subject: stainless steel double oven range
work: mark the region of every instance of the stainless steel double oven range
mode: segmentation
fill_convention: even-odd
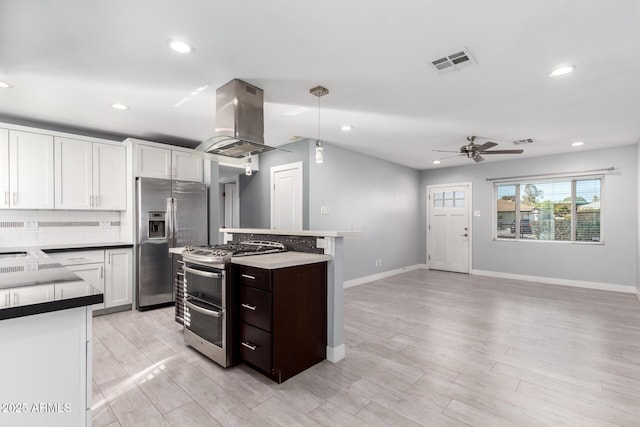
[[[237,329],[236,309],[238,296],[229,280],[228,274],[231,257],[269,253],[286,251],[285,247],[280,243],[259,241],[249,241],[235,244],[233,243],[208,247],[187,247],[182,253],[184,264],[184,301],[176,301],[176,304],[184,303],[184,342],[224,367],[231,366],[237,363],[237,344],[233,334]]]

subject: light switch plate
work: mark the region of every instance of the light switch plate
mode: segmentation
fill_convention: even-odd
[[[323,215],[329,215],[331,210],[329,206],[321,206],[320,210],[320,214]]]
[[[473,216],[476,217],[480,217],[481,215],[480,210],[474,210],[473,212]]]

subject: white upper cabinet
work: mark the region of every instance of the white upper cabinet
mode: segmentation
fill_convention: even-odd
[[[0,198],[0,207],[5,208],[10,208],[9,169],[9,131],[5,129],[0,129]]]
[[[55,137],[55,205],[56,209],[109,210],[126,210],[126,151],[124,147],[120,146],[59,137]]]
[[[203,160],[194,156],[190,152],[172,151],[172,178],[176,180],[203,182]]]
[[[55,137],[55,207],[59,209],[82,209],[87,210],[93,208],[92,169],[92,143],[80,140]]]
[[[136,147],[136,166],[137,176],[142,177],[156,178],[171,179],[172,174],[171,165],[172,156],[171,155],[171,150],[167,149],[137,144]]]
[[[203,182],[203,159],[194,156],[188,151],[175,150],[137,143],[135,144],[136,160],[136,169],[135,176],[142,177],[169,179],[198,182]]]
[[[126,150],[124,146],[120,146],[98,143],[93,143],[93,181],[94,209],[109,210],[126,210],[126,198],[127,194],[126,175]]]
[[[52,136],[28,132],[9,130],[9,207],[17,209],[54,209],[54,145]]]

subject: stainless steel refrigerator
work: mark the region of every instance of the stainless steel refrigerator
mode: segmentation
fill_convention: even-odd
[[[154,306],[171,304],[174,300],[171,254],[169,248],[175,247],[208,245],[207,210],[207,193],[205,184],[191,182],[149,178],[137,178],[136,184],[137,240],[136,244],[137,254],[136,307],[143,310]]]

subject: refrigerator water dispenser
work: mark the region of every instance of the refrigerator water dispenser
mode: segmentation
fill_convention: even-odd
[[[166,219],[165,221],[166,213],[164,212],[149,212],[148,218],[149,218],[148,234],[148,238],[158,238],[162,239],[166,238]]]

